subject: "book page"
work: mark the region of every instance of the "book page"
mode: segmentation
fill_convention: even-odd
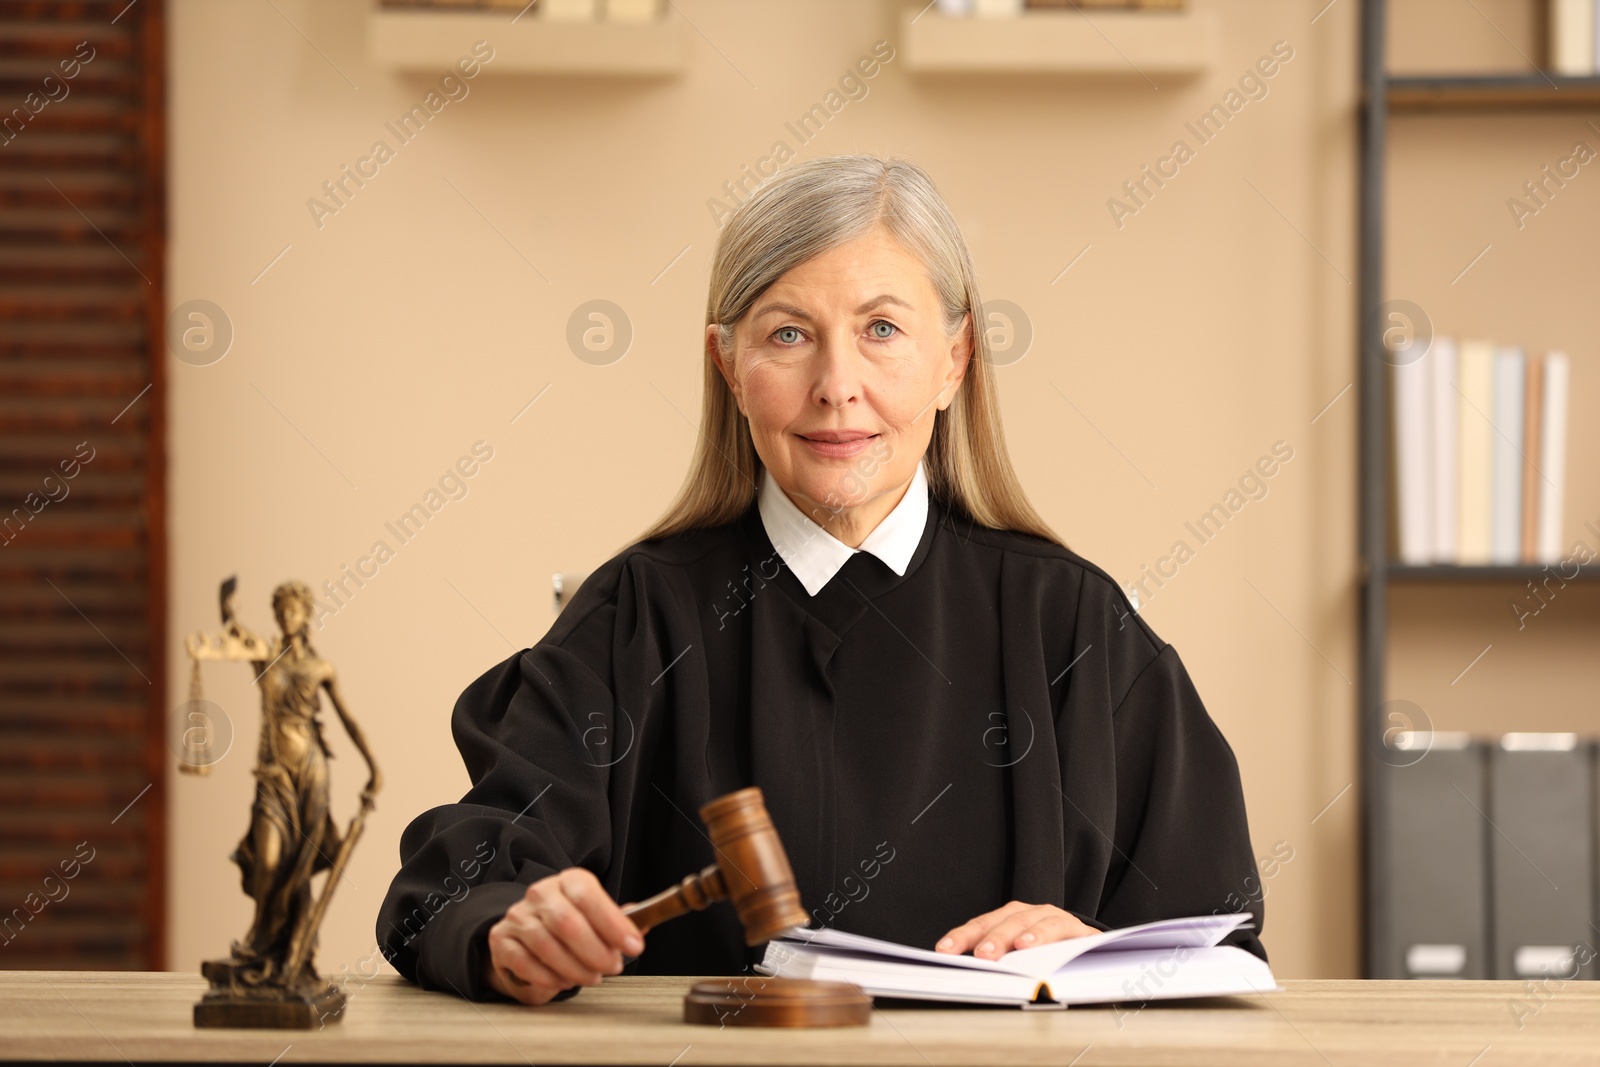
[[[965,954],[957,955],[914,947],[829,928],[793,928],[777,940],[783,944],[820,950],[859,953],[934,964],[1045,978],[1050,977],[1071,961],[1089,952],[1119,949],[1162,949],[1182,946],[1207,947],[1218,944],[1229,932],[1253,920],[1249,913],[1224,913],[1215,915],[1167,919],[1008,952],[992,962]]]

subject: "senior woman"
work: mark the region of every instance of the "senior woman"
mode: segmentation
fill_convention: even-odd
[[[460,802],[423,812],[402,835],[400,868],[378,918],[378,943],[401,973],[426,987],[540,1005],[616,974],[740,974],[758,962],[731,907],[708,908],[644,932],[617,905],[647,897],[714,860],[694,812],[713,797],[753,784],[761,787],[814,924],[977,957],[1158,918],[1250,909],[1254,924],[1229,939],[1260,956],[1261,896],[1236,762],[1175,653],[1134,613],[1115,580],[1067,548],[1026,501],[1005,450],[973,266],[955,221],[924,171],[907,162],[845,155],[795,164],[750,196],[722,229],[709,282],[702,426],[688,479],[666,515],[637,541],[593,572],[539,643],[497,664],[465,690],[453,711],[453,733],[474,785]]]

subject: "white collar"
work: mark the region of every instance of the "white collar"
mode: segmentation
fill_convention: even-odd
[[[857,551],[868,551],[876,556],[902,577],[922,539],[929,509],[927,479],[920,460],[913,479],[896,507],[866,536],[859,550],[844,544],[799,509],[764,469],[759,497],[759,513],[769,539],[810,595],[815,595]]]

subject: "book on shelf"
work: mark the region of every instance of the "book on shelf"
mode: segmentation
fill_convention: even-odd
[[[1400,534],[1399,557],[1405,563],[1424,563],[1432,560],[1435,544],[1436,502],[1433,498],[1435,456],[1430,431],[1433,363],[1426,352],[1419,358],[1395,364],[1393,379],[1395,419],[1394,439],[1397,462],[1396,491]]]
[[[1525,378],[1525,357],[1521,349],[1502,346],[1496,348],[1493,360],[1493,416],[1491,496],[1491,531],[1490,562],[1497,564],[1520,563],[1520,547],[1523,459],[1522,451]]]
[[[1524,403],[1520,451],[1530,469],[1525,469],[1521,487],[1519,545],[1518,563],[1530,564],[1538,562],[1538,489],[1542,468],[1539,462],[1541,435],[1543,370],[1545,359],[1529,352],[1526,356],[1524,390]]]
[[[1541,428],[1539,455],[1538,517],[1536,528],[1538,543],[1537,562],[1560,561],[1563,553],[1562,536],[1564,489],[1566,482],[1570,363],[1565,353],[1552,351],[1546,355],[1543,371]]]
[[[1508,565],[1552,563],[1560,560],[1565,485],[1570,366],[1565,353],[1528,354],[1520,347],[1440,336],[1418,357],[1393,365],[1393,454],[1398,561],[1404,564]]]
[[[771,976],[852,982],[873,996],[1031,1007],[1061,1008],[1071,1004],[1128,1002],[1266,992],[1279,988],[1266,962],[1244,949],[1219,943],[1230,933],[1253,922],[1248,912],[1161,920],[1007,952],[995,960],[918,948],[829,928],[794,928],[770,942],[758,971]]]
[[[1449,560],[1458,558],[1460,525],[1459,490],[1459,452],[1460,398],[1455,387],[1458,376],[1458,350],[1453,337],[1436,337],[1424,361],[1429,368],[1428,388],[1431,393],[1430,404],[1433,421],[1426,436],[1431,437],[1433,488],[1433,509],[1431,517],[1434,529],[1434,546],[1431,560]]]
[[[1470,340],[1461,343],[1457,389],[1460,399],[1458,422],[1459,445],[1458,482],[1459,509],[1458,562],[1470,565],[1483,565],[1491,561],[1492,507],[1491,484],[1494,429],[1491,421],[1493,406],[1493,347],[1488,341]]]

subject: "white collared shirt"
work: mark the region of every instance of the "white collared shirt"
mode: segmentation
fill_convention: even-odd
[[[923,536],[928,514],[928,487],[922,461],[901,500],[864,539],[859,550],[842,543],[799,509],[764,469],[758,507],[768,538],[810,595],[815,596],[857,551],[868,551],[876,556],[902,577]]]

